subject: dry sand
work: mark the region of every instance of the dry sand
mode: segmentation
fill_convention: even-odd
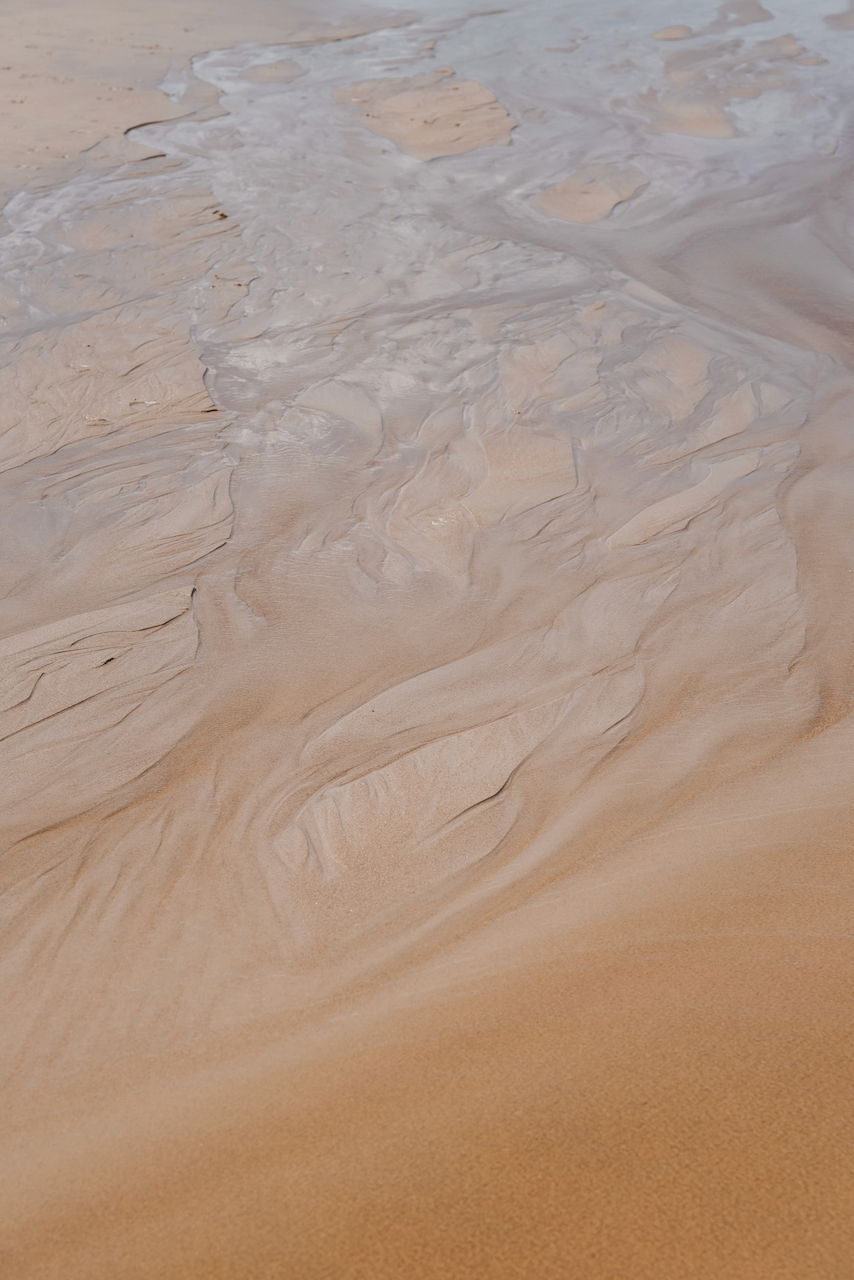
[[[647,176],[636,169],[599,164],[587,166],[556,186],[541,193],[532,200],[532,206],[548,216],[559,217],[569,221],[584,223],[599,221],[608,216],[616,206],[631,198],[637,190],[648,184]]]
[[[1,240],[0,515],[5,549],[0,630],[2,1201],[4,1273],[19,1280],[463,1280],[849,1280],[854,1254],[851,883],[854,806],[854,620],[851,146],[845,118],[854,32],[848,15],[756,4],[627,6],[526,0],[486,14],[436,0],[419,13],[247,0],[240,8],[183,0],[134,12],[112,0],[9,8],[4,56],[12,78],[0,177],[11,193]]]

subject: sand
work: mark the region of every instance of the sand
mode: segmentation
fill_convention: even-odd
[[[532,200],[532,206],[548,216],[559,217],[571,222],[587,223],[599,221],[608,216],[616,206],[631,198],[637,190],[648,184],[648,179],[640,170],[629,168],[621,169],[611,165],[590,165],[572,175],[561,183],[541,193]]]
[[[336,41],[395,18],[368,14],[349,21],[308,0],[247,0],[238,8],[224,0],[149,0],[143,5],[123,5],[112,0],[32,0],[23,5],[12,0],[4,23],[2,64],[0,74],[0,194],[5,197],[24,186],[71,176],[80,168],[80,156],[96,149],[95,159],[109,159],[123,143],[124,132],[142,123],[185,116],[190,105],[201,111],[217,101],[209,86],[201,82],[190,85],[190,98],[177,103],[159,86],[181,76],[192,56],[205,49],[255,39],[271,43],[284,37],[297,44],[318,39]]]
[[[847,1280],[854,1254],[850,1026],[854,713],[850,181],[847,16],[776,6],[512,2],[490,13],[439,0],[419,12],[250,1],[240,11],[184,0],[132,14],[113,0],[12,9],[5,58],[26,111],[8,116],[3,142],[0,512],[4,544],[0,614],[0,1046],[4,1087],[0,1147],[4,1271],[18,1280],[434,1279]]]
[[[392,139],[401,150],[423,161],[462,153],[493,145],[510,145],[510,132],[517,125],[489,90],[473,81],[456,79],[450,69],[440,69],[408,80],[370,81],[337,91],[336,98],[362,107],[358,118],[363,125],[380,136]]]

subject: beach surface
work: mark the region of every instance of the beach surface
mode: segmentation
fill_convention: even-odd
[[[0,81],[0,525],[0,1029],[0,1258],[14,1280],[689,1280],[850,1280],[854,1250],[854,1091],[851,1014],[854,817],[854,249],[850,82],[854,13],[827,4],[510,0],[490,12],[443,0],[413,8],[154,0],[138,13],[113,0],[34,4],[9,3]]]

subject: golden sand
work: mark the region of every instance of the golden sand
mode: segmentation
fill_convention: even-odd
[[[670,24],[523,4],[491,14],[366,12],[249,0],[239,7],[183,0],[132,11],[113,0],[15,6],[6,23],[0,179],[9,194],[3,263],[0,686],[3,1119],[0,1175],[5,1273],[17,1280],[512,1280],[846,1280],[854,1253],[850,1015],[854,721],[850,165],[840,120],[821,117],[836,53],[816,32],[854,40],[846,13],[790,33],[755,0],[724,4],[709,21],[673,3]],[[123,131],[150,120],[177,122],[127,139]]]

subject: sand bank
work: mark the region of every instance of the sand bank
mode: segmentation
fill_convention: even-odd
[[[848,1276],[852,1252],[851,1081],[849,1063],[852,686],[851,196],[845,22],[750,0],[702,10],[525,3],[482,14],[439,0],[426,12],[183,7],[145,13],[146,67],[126,10],[101,7],[98,56],[83,47],[94,10],[62,8],[50,38],[67,44],[67,111],[46,95],[8,160],[45,125],[58,148],[85,115],[93,142],[144,121],[116,98],[86,117],[92,82],[118,65],[160,120],[60,172],[49,166],[7,203],[2,265],[0,512],[5,547],[0,629],[2,1161],[6,1267],[14,1277],[540,1277],[774,1280]]]

